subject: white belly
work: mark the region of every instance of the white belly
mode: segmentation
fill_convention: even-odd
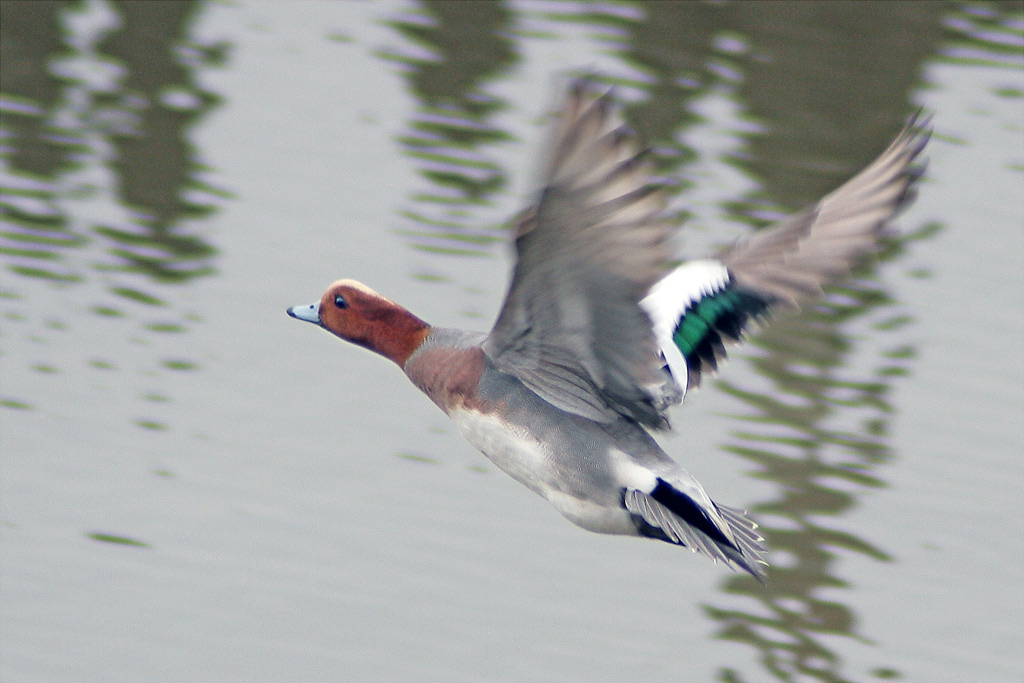
[[[551,464],[541,443],[535,439],[494,417],[470,410],[456,410],[449,414],[468,442],[489,458],[497,467],[540,495],[548,499],[552,486]]]
[[[559,470],[552,461],[558,454],[551,454],[545,446],[522,429],[511,426],[494,417],[467,410],[452,411],[450,415],[467,441],[483,453],[500,469],[547,500],[565,517],[575,524],[593,532],[615,534],[638,534],[629,512],[617,504],[618,489],[609,496],[607,491],[594,491],[594,497],[570,494],[559,478]],[[606,501],[599,504],[596,499]]]

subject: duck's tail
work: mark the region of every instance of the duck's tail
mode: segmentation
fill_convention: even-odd
[[[762,560],[766,550],[762,544],[763,538],[757,531],[758,525],[746,517],[744,511],[712,502],[705,496],[706,504],[702,505],[662,478],[658,478],[656,486],[650,493],[628,488],[623,495],[623,504],[636,520],[638,530],[643,535],[688,547],[717,561],[722,560],[728,567],[743,569],[761,582],[765,582],[767,561]]]

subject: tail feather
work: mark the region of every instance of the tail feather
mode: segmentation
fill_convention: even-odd
[[[705,510],[690,498],[660,479],[651,494],[631,488],[624,492],[623,501],[626,509],[643,523],[642,533],[690,548],[716,561],[720,560],[731,568],[742,569],[764,583],[767,563],[763,559],[766,550],[762,544],[763,538],[756,532],[757,524],[747,518],[740,509],[714,504],[714,511]]]
[[[723,505],[716,505],[718,509],[734,533],[739,551],[745,558],[749,558],[755,566],[754,576],[763,581],[765,574],[765,567],[769,565],[764,559],[766,549],[763,544],[764,538],[757,531],[759,525],[747,517],[744,510]]]

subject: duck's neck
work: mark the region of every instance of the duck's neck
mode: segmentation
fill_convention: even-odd
[[[406,361],[428,336],[431,326],[399,305],[387,302],[391,305],[379,307],[372,315],[364,335],[349,340],[378,353],[404,368]]]

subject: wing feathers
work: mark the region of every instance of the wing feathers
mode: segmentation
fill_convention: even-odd
[[[725,354],[725,343],[739,339],[750,323],[759,320],[770,307],[795,307],[803,299],[822,295],[822,287],[848,273],[860,257],[877,249],[879,237],[890,219],[914,197],[913,186],[924,170],[916,161],[928,140],[927,122],[914,117],[886,150],[852,179],[810,207],[735,244],[715,260],[685,272],[675,301],[666,271],[675,224],[665,219],[666,193],[651,182],[651,169],[633,134],[616,115],[609,92],[599,93],[584,80],[573,85],[555,128],[551,158],[538,205],[524,212],[516,224],[517,263],[506,301],[484,348],[497,367],[521,378],[534,391],[562,409],[605,423],[625,415],[655,429],[667,426],[664,410],[682,396],[660,367],[665,363],[683,390],[700,382],[702,372],[713,371]],[[697,309],[701,320],[686,329],[686,359],[674,349],[673,335]],[[726,288],[748,299],[714,298]],[[728,301],[733,308],[723,311],[716,307]]]
[[[524,214],[517,226],[517,262],[507,300],[483,348],[498,368],[516,375],[538,394],[560,408],[604,423],[626,415],[650,427],[666,427],[660,388],[665,383],[649,322],[637,303],[654,283],[667,272],[671,253],[668,242],[676,226],[660,218],[667,199],[651,182],[649,168],[632,135],[615,114],[609,94],[595,94],[587,83],[575,84],[556,128],[552,159],[537,208]]]
[[[888,221],[913,198],[912,185],[923,174],[923,166],[914,164],[929,138],[926,121],[919,125],[915,116],[887,149],[871,164],[842,186],[805,211],[764,230],[735,245],[721,255],[722,264],[728,267],[738,286],[764,293],[781,305],[794,307],[800,299],[820,294],[822,286],[847,273],[861,256],[877,249],[879,237]]]

